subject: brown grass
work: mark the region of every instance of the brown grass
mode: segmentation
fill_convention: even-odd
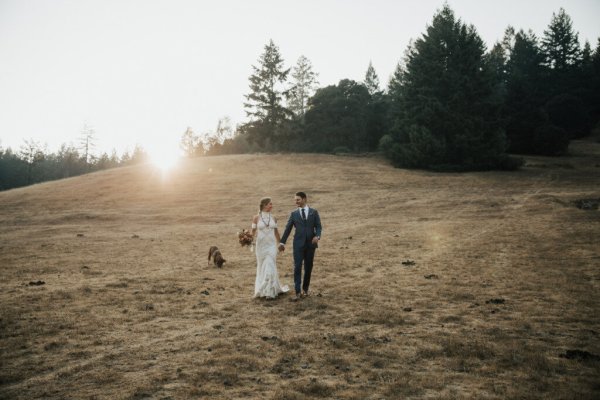
[[[574,200],[600,197],[600,143],[574,142],[569,156],[558,159],[530,156],[523,171],[446,174],[394,169],[379,158],[318,155],[250,155],[193,159],[165,176],[148,165],[117,169],[0,193],[0,398],[156,399],[225,398],[306,399],[319,398],[358,399],[426,398],[431,399],[600,398],[600,362],[592,360],[570,360],[559,356],[572,348],[600,355],[600,213],[577,209]],[[261,197],[271,195],[282,226],[293,206],[293,193],[298,190],[308,191],[310,203],[321,212],[324,229],[311,284],[313,296],[294,304],[285,295],[273,301],[252,299],[255,269],[254,255],[237,243],[237,230],[248,227]],[[283,283],[293,285],[291,248],[277,259]],[[218,245],[227,261],[222,270],[206,263],[209,246]],[[45,285],[29,285],[41,279]]]

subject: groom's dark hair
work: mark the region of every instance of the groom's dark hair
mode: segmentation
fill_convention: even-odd
[[[307,195],[303,192],[297,192],[295,195],[302,198],[302,199],[306,199],[307,197]]]

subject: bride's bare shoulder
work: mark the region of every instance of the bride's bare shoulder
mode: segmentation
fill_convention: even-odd
[[[253,222],[256,223],[258,222],[259,215],[255,215],[253,218]]]

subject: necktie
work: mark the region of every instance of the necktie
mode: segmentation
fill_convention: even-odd
[[[302,208],[301,211],[302,215],[302,219],[305,220],[306,220],[306,216],[304,208]]]

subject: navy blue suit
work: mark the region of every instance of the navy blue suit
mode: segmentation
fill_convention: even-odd
[[[306,220],[303,220],[300,209],[293,211],[290,216],[287,223],[282,237],[281,238],[281,243],[285,244],[293,226],[295,229],[293,243],[294,273],[294,282],[296,295],[300,293],[302,287],[303,292],[308,292],[315,251],[319,244],[312,244],[312,239],[316,236],[320,237],[322,229],[319,213],[316,209],[309,208],[308,214]],[[302,268],[304,262],[304,281],[301,280]]]

